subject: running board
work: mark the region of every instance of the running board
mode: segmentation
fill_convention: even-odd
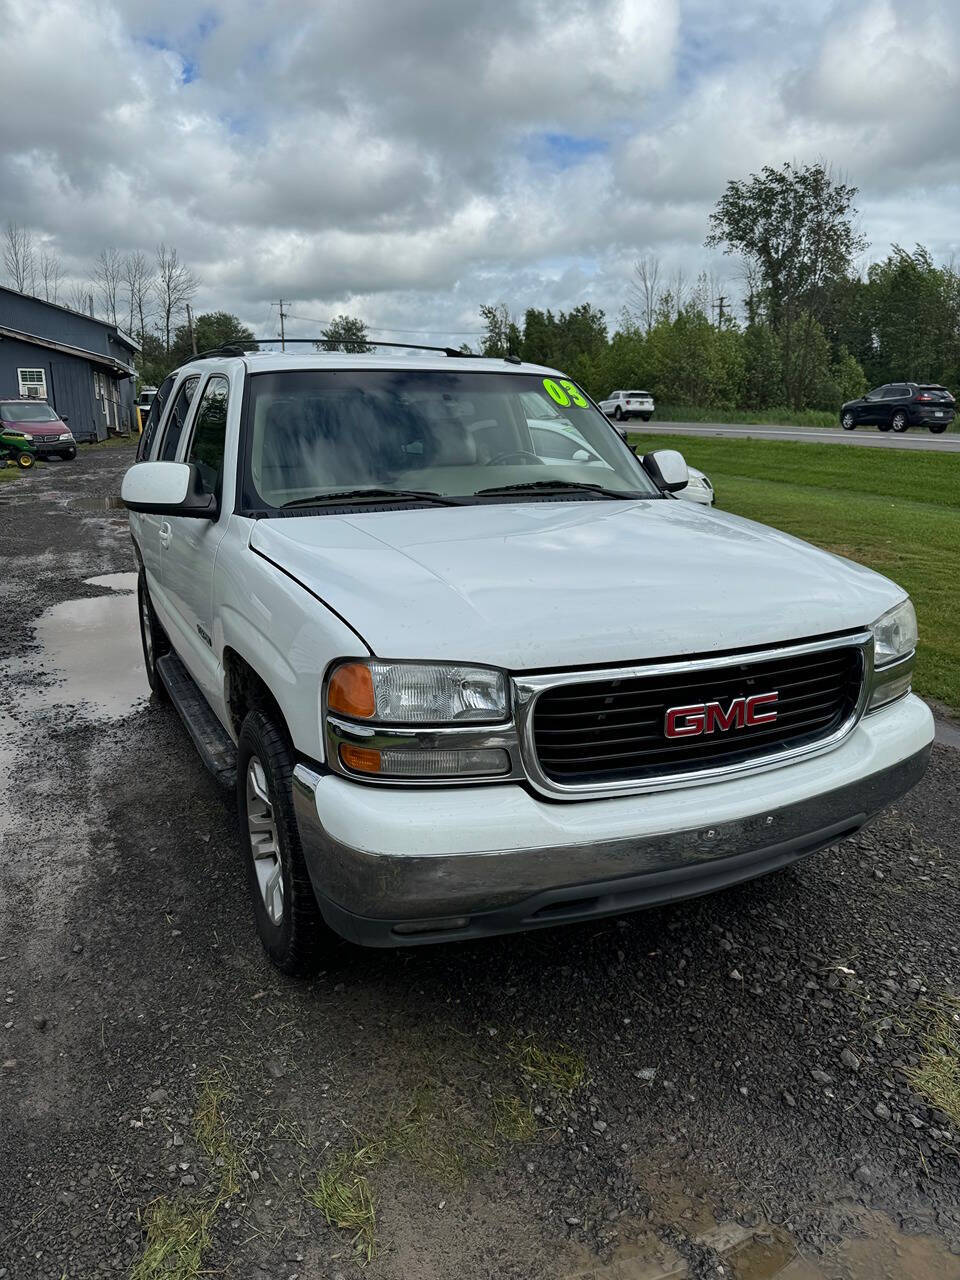
[[[226,789],[234,789],[236,784],[237,758],[236,747],[210,707],[200,690],[179,658],[171,652],[158,659],[156,665],[163,683],[206,767],[220,785]]]

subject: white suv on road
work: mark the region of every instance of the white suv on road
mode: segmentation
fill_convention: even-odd
[[[152,688],[173,699],[209,768],[236,791],[257,926],[268,955],[287,972],[308,970],[336,935],[372,946],[417,945],[590,919],[717,889],[779,868],[852,833],[922,777],[934,732],[929,708],[909,692],[917,636],[913,607],[901,588],[869,570],[752,522],[674,499],[688,476],[682,457],[667,449],[638,460],[576,385],[557,371],[517,362],[449,356],[259,354],[205,358],[185,365],[159,388],[135,463],[122,482],[140,569],[139,604],[145,661]]]
[[[632,417],[639,417],[644,421],[649,421],[653,414],[655,407],[653,398],[648,391],[637,390],[630,391],[615,391],[605,400],[599,402],[599,406],[603,413],[619,422]]]

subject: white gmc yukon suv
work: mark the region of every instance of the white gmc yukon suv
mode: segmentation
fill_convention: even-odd
[[[639,460],[579,387],[554,369],[440,352],[432,355],[222,354],[188,363],[160,387],[123,490],[140,568],[139,601],[145,663],[153,690],[172,699],[209,768],[237,794],[257,927],[268,954],[286,972],[307,971],[337,935],[368,946],[395,946],[464,939],[609,915],[719,889],[778,869],[853,832],[922,777],[934,733],[931,712],[909,691],[917,637],[914,609],[902,589],[872,571],[753,522],[675,499],[687,473],[680,454],[662,450]],[[557,409],[576,448],[555,448]]]

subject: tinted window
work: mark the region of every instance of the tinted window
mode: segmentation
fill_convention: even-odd
[[[214,376],[208,380],[196,414],[192,438],[186,462],[196,464],[203,492],[217,495],[218,500],[221,494],[228,397],[228,383],[226,377]]]
[[[887,390],[888,389],[884,386],[871,390],[865,397],[866,400],[871,401],[878,400],[884,397]]]
[[[191,376],[184,380],[179,389],[167,420],[166,430],[158,460],[171,461],[175,460],[179,443],[189,412],[191,402],[199,381],[199,376]]]
[[[57,414],[47,405],[43,403],[37,403],[33,404],[20,402],[21,403],[0,403],[0,418],[7,421],[20,423],[35,422],[54,422],[59,420]]]
[[[891,398],[903,398],[911,395],[910,390],[907,384],[892,384],[888,393]]]
[[[149,457],[151,449],[164,408],[174,384],[175,379],[173,375],[165,379],[153,399],[149,413],[144,424],[137,451],[137,459],[142,460]]]

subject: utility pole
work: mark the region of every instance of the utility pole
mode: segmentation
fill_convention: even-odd
[[[722,328],[724,313],[724,308],[726,301],[725,297],[721,294],[717,299],[718,318],[717,325],[718,328]]]
[[[281,297],[279,301],[279,313],[280,331],[281,347],[282,351],[285,350],[285,335],[284,322],[287,313],[284,312],[284,301]]]
[[[193,322],[192,309],[188,302],[186,309],[189,333],[193,355],[197,356],[197,346],[195,332]]]

